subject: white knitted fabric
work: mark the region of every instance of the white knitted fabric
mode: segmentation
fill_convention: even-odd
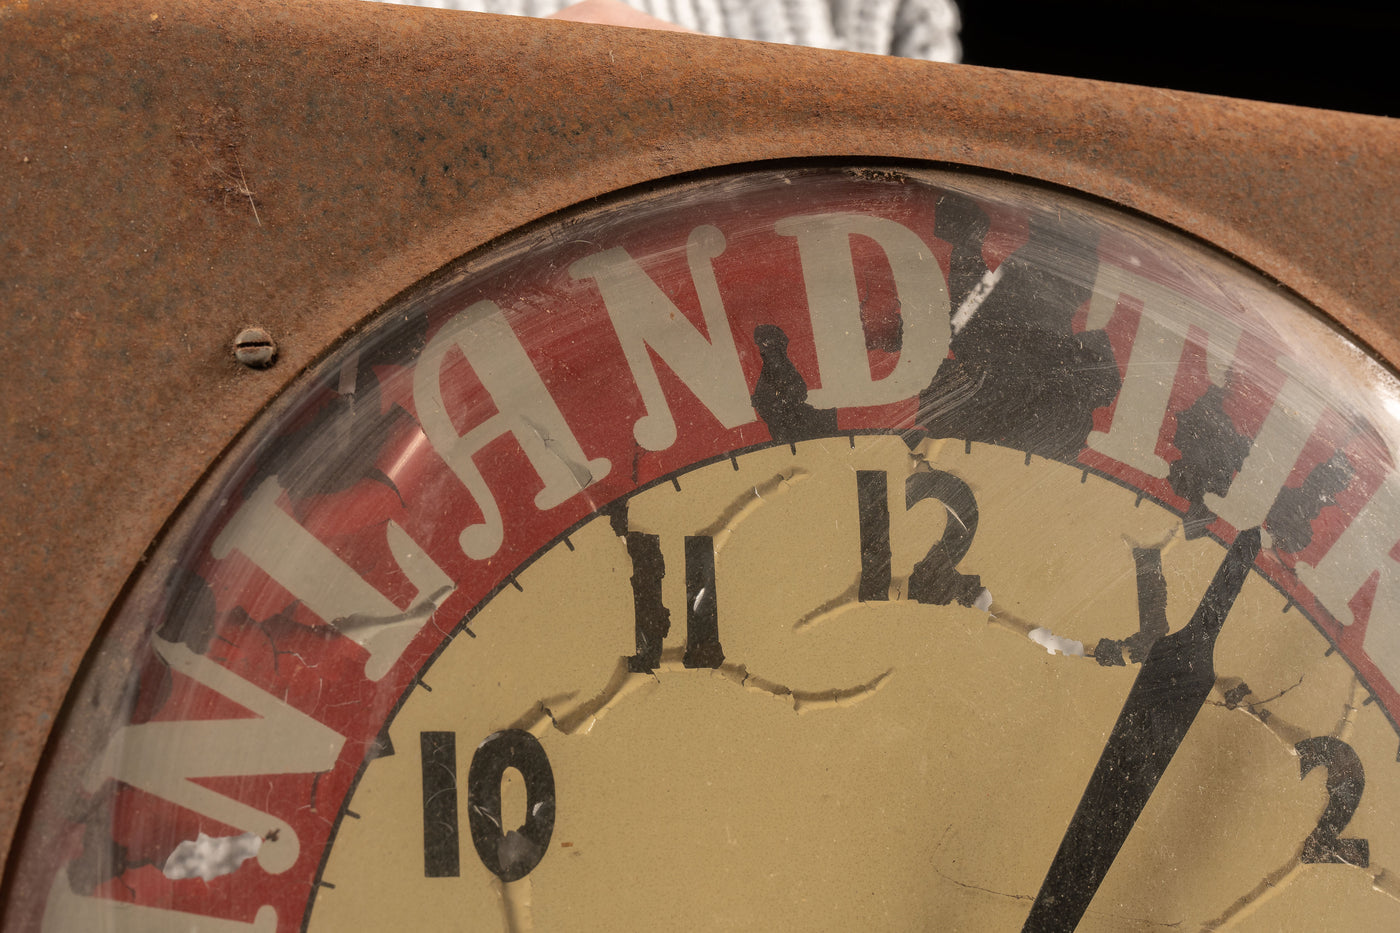
[[[949,62],[959,61],[961,50],[958,40],[959,14],[954,0],[626,0],[631,7],[704,34]],[[545,16],[560,10],[575,0],[386,0],[417,5],[502,14]]]

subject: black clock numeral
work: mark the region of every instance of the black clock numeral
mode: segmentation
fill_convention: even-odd
[[[474,752],[467,776],[467,817],[474,847],[484,866],[503,881],[511,882],[527,876],[545,856],[554,826],[556,802],[554,777],[546,752],[534,736],[522,730],[512,729],[491,734]],[[425,877],[458,877],[460,854],[455,732],[421,732]],[[513,767],[523,776],[526,788],[526,820],[518,829],[506,830],[503,825],[501,782],[504,772]]]
[[[1321,766],[1327,771],[1326,785],[1329,801],[1316,826],[1303,845],[1301,862],[1314,864],[1349,864],[1364,868],[1369,866],[1369,840],[1361,838],[1340,838],[1340,834],[1347,826],[1359,805],[1365,785],[1364,769],[1358,755],[1347,742],[1330,736],[1305,739],[1295,745],[1300,761],[1300,779],[1305,779],[1314,768]]]
[[[458,877],[460,872],[460,853],[455,732],[421,732],[420,737],[422,778],[424,843],[424,873],[427,878]]]
[[[686,536],[685,541],[685,567],[687,622],[687,645],[682,664],[688,668],[719,668],[723,661],[724,656],[719,637],[715,574],[715,558],[713,542],[711,536]]]
[[[890,518],[888,506],[887,474],[883,471],[860,470],[856,472],[859,531],[861,551],[861,572],[857,598],[862,602],[887,600],[891,581],[892,548],[890,538]]]
[[[555,820],[555,787],[553,773],[544,749],[533,735],[523,730],[511,729],[492,734],[477,748],[468,771],[468,820],[475,848],[483,864],[503,881],[510,882],[522,878],[536,867],[547,851]],[[524,778],[527,794],[525,823],[517,830],[504,831],[501,801],[501,778],[508,768],[515,768]]]
[[[628,658],[628,669],[635,673],[651,673],[660,662],[663,643],[670,630],[670,613],[662,601],[661,588],[666,569],[658,535],[629,531],[624,538],[633,568],[631,580],[634,602],[636,653]],[[719,636],[713,539],[708,534],[685,537],[685,559],[687,642],[682,664],[688,668],[719,668],[725,658]]]
[[[922,500],[935,499],[944,505],[948,515],[941,538],[930,547],[923,559],[916,564],[909,579],[909,598],[924,604],[973,606],[983,591],[979,576],[960,573],[956,567],[970,548],[979,522],[979,511],[972,489],[954,474],[937,470],[914,473],[906,479],[906,512]],[[861,470],[856,473],[861,552],[861,572],[858,593],[860,601],[887,601],[891,577],[890,519],[887,500],[887,474],[883,471]]]

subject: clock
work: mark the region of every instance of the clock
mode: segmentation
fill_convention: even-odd
[[[746,151],[741,138],[629,186],[537,179],[480,233],[418,233],[394,220],[382,235],[420,244],[368,271],[338,253],[376,240],[371,232],[321,233],[307,252],[345,271],[311,273],[319,295],[342,282],[334,308],[305,313],[324,338],[222,313],[227,358],[178,363],[156,383],[242,386],[190,424],[241,411],[238,433],[137,562],[80,669],[44,675],[71,684],[7,864],[5,929],[338,930],[412,924],[423,929],[727,928],[1383,930],[1400,917],[1400,743],[1394,603],[1396,385],[1385,319],[1365,308],[1379,284],[1334,291],[1340,272],[1284,246],[1316,228],[1232,227],[1232,206],[1166,208],[1175,182],[1129,164],[1125,183],[1099,164],[1093,184],[1031,165],[1073,141],[1030,142],[1018,171],[987,153],[931,159],[864,126],[812,150]],[[657,42],[757,63],[772,51],[685,37],[613,34],[579,27],[328,6],[346,36],[366,17],[427,43],[457,28],[488,42],[534,42],[641,62]],[[423,217],[445,223],[433,197],[497,180],[450,180],[460,161],[426,161],[485,134],[445,128],[439,145],[409,136]],[[225,268],[252,273],[260,229],[287,222],[245,176],[213,215],[249,209]],[[246,152],[230,116],[211,111],[200,133],[151,120],[174,150]],[[955,73],[792,50],[788,64],[911,76]],[[1192,100],[1178,128],[1238,112],[1282,123],[1298,112]],[[1336,246],[1342,269],[1393,268],[1394,256],[1347,241]],[[120,549],[141,531],[86,517],[72,530]],[[197,11],[175,6],[139,27],[177,17],[180,41],[202,49]],[[349,104],[300,85],[277,92],[312,113]],[[61,33],[79,13],[15,13],[22,28]],[[1108,89],[1048,81],[1049,87],[1107,107]],[[1394,207],[1381,199],[1362,229],[1393,229]],[[1389,123],[1354,118],[1362,140],[1394,138]],[[12,628],[29,666],[47,636]],[[1276,192],[1260,199],[1275,221],[1300,208]],[[110,18],[118,53],[147,45]],[[178,444],[170,472],[198,456],[200,437]],[[187,204],[157,210],[161,224],[190,223]],[[309,173],[300,177],[302,206],[323,203]],[[122,423],[160,422],[159,409],[119,413]],[[576,159],[552,128],[556,165]],[[157,276],[158,296],[189,293]]]

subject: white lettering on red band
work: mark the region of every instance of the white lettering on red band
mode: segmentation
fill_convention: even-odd
[[[796,237],[815,343],[820,387],[810,391],[807,401],[818,408],[875,406],[899,402],[918,395],[930,382],[946,355],[951,339],[951,311],[945,278],[930,249],[917,234],[892,220],[850,212],[785,218],[774,225],[778,235]],[[877,381],[871,371],[850,239],[855,235],[871,239],[886,253],[899,300],[903,334],[899,359],[893,371]]]

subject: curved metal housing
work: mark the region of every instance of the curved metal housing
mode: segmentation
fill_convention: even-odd
[[[1400,360],[1400,188],[1400,121],[1108,84],[663,33],[329,0],[238,3],[0,0],[0,320],[0,386],[6,405],[0,429],[0,720],[0,851],[8,851],[47,738],[94,637],[171,516],[240,431],[288,382],[391,299],[458,257],[554,212],[619,190],[705,170],[775,160],[923,160],[1061,186],[1141,214],[1212,244],[1296,292],[1392,364]],[[234,339],[253,325],[277,342],[277,365],[255,370],[235,360]]]

